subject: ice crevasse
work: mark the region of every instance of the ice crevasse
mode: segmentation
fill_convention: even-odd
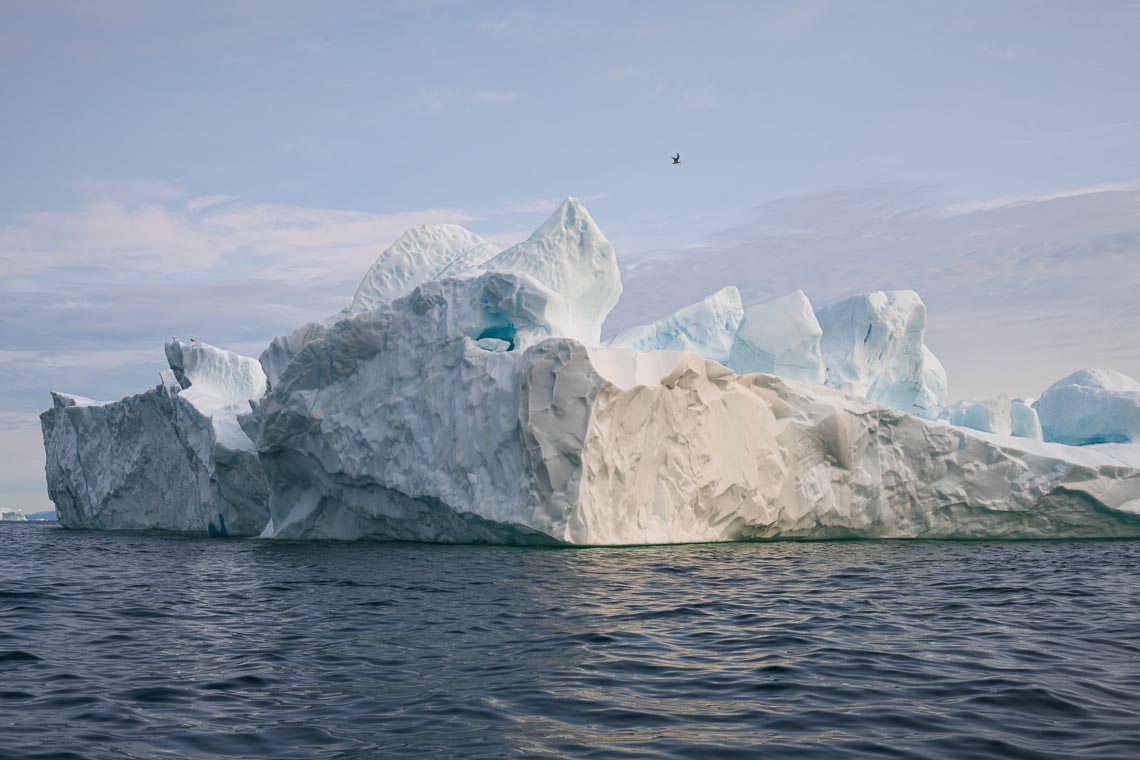
[[[459,227],[433,224],[408,233],[381,255],[344,311],[275,339],[259,362],[200,344],[172,344],[160,386],[110,405],[59,394],[43,418],[50,493],[68,527],[137,527],[199,532],[223,515],[231,535],[499,543],[635,544],[789,537],[1020,537],[1140,535],[1140,457],[1130,444],[1078,447],[1013,437],[1009,400],[999,433],[972,430],[937,419],[947,396],[945,371],[924,344],[925,306],[911,291],[878,292],[814,310],[802,292],[747,308],[734,287],[602,342],[600,330],[623,290],[613,248],[581,204],[570,198],[526,241],[501,252]]]

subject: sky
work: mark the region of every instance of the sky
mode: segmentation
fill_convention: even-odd
[[[50,405],[49,389],[112,400],[153,386],[164,363],[162,341],[179,334],[256,356],[273,336],[343,308],[372,260],[405,229],[427,222],[456,222],[503,246],[526,237],[567,194],[580,198],[616,247],[626,287],[605,332],[650,320],[732,283],[753,304],[802,288],[816,305],[874,289],[915,288],[928,305],[927,343],[947,367],[952,400],[1002,394],[1033,396],[1071,370],[1104,366],[1140,377],[1140,2],[807,0],[755,2],[198,2],[0,2],[0,508],[48,509],[38,414]]]

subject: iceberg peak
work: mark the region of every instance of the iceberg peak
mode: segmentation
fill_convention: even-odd
[[[612,245],[580,202],[569,196],[528,239],[505,250],[486,263],[485,268],[492,271],[526,273],[566,301],[566,335],[589,345],[600,344],[601,325],[618,300],[622,291],[621,279]]]
[[[816,310],[816,316],[823,331],[821,349],[826,369],[826,384],[843,392],[852,393],[926,419],[936,419],[946,401],[947,385],[944,368],[924,344],[927,316],[925,304],[916,292],[909,290],[896,290],[854,295]]]
[[[450,224],[426,224],[407,231],[379,256],[359,285],[348,310],[351,315],[374,309],[380,305],[406,295],[423,283],[447,275],[457,275],[482,265],[498,253],[498,248],[461,226]]]

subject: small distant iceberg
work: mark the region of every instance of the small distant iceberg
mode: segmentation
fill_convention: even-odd
[[[9,522],[20,522],[27,521],[27,516],[20,510],[5,508],[0,508],[0,521]]]
[[[55,510],[49,510],[47,511],[43,511],[32,513],[27,513],[26,516],[28,521],[42,522],[47,521],[57,521],[57,516]]]
[[[426,225],[406,233],[378,257],[344,310],[275,338],[257,360],[201,343],[170,342],[157,386],[119,401],[101,402],[59,392],[42,415],[49,495],[65,528],[152,529],[236,537],[532,544],[607,545],[785,538],[1038,538],[1140,536],[1140,384],[1120,374],[1088,369],[1053,385],[1036,401],[999,397],[947,406],[946,370],[925,343],[927,307],[913,290],[875,291],[816,308],[800,290],[761,304],[746,304],[731,285],[671,314],[647,315],[644,323],[602,341],[602,325],[623,291],[614,248],[579,201],[568,199],[526,240],[503,251],[455,225]]]
[[[1140,382],[1122,373],[1106,369],[1086,369],[1069,375],[1050,386],[1034,404],[1046,440],[1073,445],[1085,445],[1105,443],[1132,443],[1140,441]]]

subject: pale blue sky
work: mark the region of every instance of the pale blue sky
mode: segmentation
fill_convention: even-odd
[[[736,282],[751,301],[802,288],[818,303],[875,287],[914,287],[930,305],[930,344],[948,366],[953,397],[1036,393],[1066,371],[1099,364],[1140,375],[1140,89],[1140,2],[566,2],[562,3],[0,2],[0,499],[0,506],[46,507],[37,420],[50,388],[112,399],[155,383],[164,339],[179,333],[256,355],[272,335],[342,307],[371,260],[404,228],[426,221],[458,221],[502,244],[525,236],[562,196],[579,195],[613,241],[627,269],[627,291],[612,326],[628,325]]]

